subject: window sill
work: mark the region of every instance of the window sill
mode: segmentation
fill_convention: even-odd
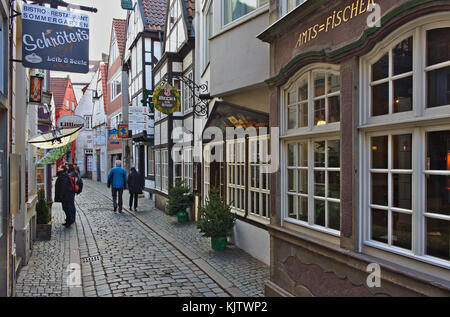
[[[450,261],[441,260],[437,258],[430,256],[420,256],[416,255],[411,251],[397,247],[393,246],[388,246],[382,243],[374,241],[368,240],[364,242],[364,245],[378,249],[404,257],[421,262],[432,265],[440,267],[446,269],[450,269]]]
[[[285,132],[284,134],[280,136],[280,139],[285,139],[299,137],[308,137],[312,138],[316,136],[318,137],[327,134],[335,134],[340,132],[340,123],[333,123],[326,126],[317,127],[313,127],[312,129],[308,128],[304,128],[300,129],[292,130]]]
[[[316,225],[311,225],[307,223],[302,221],[298,221],[293,219],[286,218],[282,221],[301,227],[318,232],[332,236],[339,238],[340,238],[340,232],[332,229],[327,229],[327,228]]]

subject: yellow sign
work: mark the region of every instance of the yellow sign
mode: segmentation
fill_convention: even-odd
[[[341,10],[334,10],[332,15],[328,16],[324,24],[316,24],[310,27],[303,32],[300,33],[296,44],[296,48],[308,43],[318,37],[322,32],[327,33],[332,30],[349,21],[356,17],[365,13],[370,12],[370,9],[375,7],[375,0],[369,0],[367,1],[363,0],[356,0]]]

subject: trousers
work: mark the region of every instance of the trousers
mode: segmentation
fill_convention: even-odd
[[[133,200],[134,202],[134,209],[137,209],[138,204],[138,200],[139,194],[136,194],[130,193],[130,197],[129,206],[131,210],[133,206]]]
[[[114,209],[115,211],[118,207],[120,213],[122,211],[123,203],[123,188],[112,188],[112,193]]]

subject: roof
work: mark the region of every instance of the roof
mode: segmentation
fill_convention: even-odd
[[[108,67],[108,63],[101,63],[100,68],[100,72],[102,84],[102,88],[103,96],[104,108],[106,114],[107,95],[107,83]]]
[[[126,42],[126,20],[113,18],[113,24],[112,22],[114,33],[115,31],[115,37],[116,37],[120,55],[121,59],[123,59],[125,50]]]
[[[69,78],[56,78],[52,77],[54,78],[50,78],[50,90],[54,98],[56,107],[60,107],[63,106],[64,99],[67,87],[70,80]]]
[[[192,22],[195,16],[195,0],[182,0],[182,3],[185,10],[184,9],[184,14],[185,22],[187,26],[189,36],[195,36],[193,23]]]
[[[166,17],[167,9],[167,0],[141,0],[143,9],[144,19],[145,28],[151,30],[159,31],[164,29]]]

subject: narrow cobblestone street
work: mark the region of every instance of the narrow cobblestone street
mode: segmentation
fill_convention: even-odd
[[[264,282],[268,277],[268,267],[233,245],[228,246],[224,251],[216,252],[211,249],[209,239],[201,236],[194,223],[178,224],[175,217],[171,217],[154,208],[150,200],[140,198],[140,205],[137,212],[114,213],[108,190],[104,184],[86,181],[84,191],[76,200],[77,206],[77,224],[69,229],[63,228],[64,215],[59,203],[53,205],[53,228],[51,241],[39,241],[35,243],[31,260],[20,272],[15,296],[85,296],[89,297],[134,296],[222,297],[233,296],[262,296]],[[68,256],[73,252],[78,255],[75,263],[81,263],[82,288],[67,288],[67,266],[74,260]],[[128,195],[127,191],[124,195],[124,206],[127,206]]]

